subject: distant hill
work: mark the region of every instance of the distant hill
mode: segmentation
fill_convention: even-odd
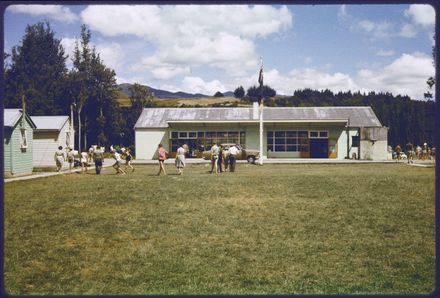
[[[210,97],[210,95],[208,95],[197,93],[193,94],[180,91],[178,92],[172,92],[164,90],[158,89],[153,88],[149,86],[145,86],[148,87],[155,98],[159,99],[164,98],[162,99],[184,98],[193,98]],[[126,94],[128,97],[130,96],[129,87],[132,84],[126,83],[122,83],[124,84],[119,84],[118,86],[122,92]],[[233,92],[229,91],[224,93],[225,96],[234,96]]]

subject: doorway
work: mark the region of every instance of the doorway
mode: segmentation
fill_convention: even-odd
[[[328,139],[310,139],[310,158],[328,158]]]

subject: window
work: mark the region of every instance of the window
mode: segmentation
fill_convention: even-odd
[[[206,148],[208,151],[214,142],[221,143],[235,143],[241,145],[243,148],[245,144],[245,131],[188,131],[186,132],[182,131],[178,132],[174,131],[171,131],[170,134],[171,152],[176,152],[179,140],[194,139],[196,142],[198,148]]]
[[[319,134],[318,135],[318,131],[310,131],[309,134],[309,138],[318,138]]]
[[[28,147],[27,137],[27,133],[26,129],[22,129],[20,130],[21,132],[21,148],[23,149]]]
[[[71,132],[69,131],[68,131],[66,133],[66,148],[69,148],[71,144],[70,145],[71,141],[70,143]]]
[[[352,147],[359,147],[360,140],[359,136],[352,136]]]
[[[308,134],[307,131],[268,131],[267,136],[267,147],[268,151],[279,152],[297,152],[301,149],[299,145],[302,136],[307,139]]]
[[[328,131],[309,131],[309,138],[328,138]]]
[[[328,131],[320,131],[319,133],[319,137],[322,138],[328,138]]]

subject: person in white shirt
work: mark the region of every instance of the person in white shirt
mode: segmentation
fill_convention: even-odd
[[[238,156],[239,150],[236,146],[231,146],[229,149],[228,154],[229,152],[229,159],[230,167],[229,165],[230,171],[230,172],[234,172],[235,171],[236,159],[237,154]]]
[[[177,150],[175,163],[178,170],[179,175],[183,175],[183,168],[184,168],[186,164],[185,155],[186,151],[182,145],[181,144]]]
[[[218,163],[217,165],[218,157],[220,152],[220,148],[218,147],[216,142],[215,141],[213,145],[211,148],[211,169],[210,173],[212,174],[215,171],[216,174],[218,174]]]
[[[115,164],[114,162],[113,167],[116,171],[116,175],[117,174],[121,173],[125,175],[126,173],[125,171],[121,169],[121,165],[122,159],[120,153],[118,153],[115,149],[113,153],[113,157],[115,160]]]
[[[81,152],[81,170],[82,174],[84,172],[88,172],[88,152]]]

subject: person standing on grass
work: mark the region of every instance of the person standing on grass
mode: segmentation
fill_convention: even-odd
[[[93,152],[93,158],[95,165],[95,170],[97,175],[99,175],[101,171],[103,162],[104,160],[104,154],[99,144]]]
[[[218,172],[221,173],[223,172],[222,164],[223,162],[223,153],[222,155],[223,149],[223,147],[220,143],[219,148],[219,152],[217,164],[218,166]]]
[[[164,149],[162,144],[160,144],[159,143],[157,152],[158,154],[159,166],[159,171],[157,175],[159,176],[163,170],[165,176],[166,174],[167,176],[166,171],[164,166],[164,162],[167,158],[168,152]]]
[[[407,161],[408,165],[409,163],[413,163],[413,158],[414,148],[412,144],[413,143],[408,142],[406,145],[407,157]]]
[[[127,169],[128,166],[131,170],[131,172],[134,172],[135,169],[134,168],[131,164],[132,156],[131,152],[129,148],[127,148],[123,154],[125,157],[125,162],[126,160],[125,167],[125,172]]]
[[[60,172],[61,169],[63,164],[65,161],[65,156],[63,150],[62,152],[63,147],[61,146],[59,146],[57,151],[55,153],[54,157],[56,164],[56,168],[57,172]]]
[[[81,151],[81,173],[88,172],[88,152],[83,151],[82,153]]]
[[[92,145],[88,150],[88,161],[90,164],[93,160],[93,154],[94,148]]]
[[[116,174],[122,173],[124,176],[126,173],[125,171],[121,169],[121,165],[122,159],[120,153],[119,153],[115,150],[113,150],[113,158],[115,159],[115,163],[111,166],[116,170]]]
[[[221,152],[224,165],[224,171],[228,170],[229,160],[229,148],[230,147],[226,146],[224,147],[223,147]]]
[[[236,157],[239,152],[239,149],[235,146],[231,146],[229,149],[229,156],[230,168],[230,172],[234,172],[235,170],[236,161]]]
[[[184,168],[186,164],[185,155],[186,152],[182,145],[181,144],[177,150],[175,162],[176,166],[178,170],[179,175],[183,175],[183,168]]]
[[[185,142],[182,146],[185,151],[185,157],[190,157],[189,154],[189,148],[187,144]]]
[[[397,144],[396,148],[395,146],[396,157],[397,161],[400,161],[401,157],[400,155],[401,153],[401,149],[400,144]]]
[[[69,172],[71,173],[72,166],[74,162],[75,158],[75,156],[72,148],[69,148],[67,154],[67,160],[69,164]]]
[[[215,171],[216,174],[218,174],[218,166],[217,161],[218,163],[218,157],[220,152],[220,148],[218,147],[216,142],[214,142],[212,147],[211,148],[211,170],[210,172],[211,174]]]

